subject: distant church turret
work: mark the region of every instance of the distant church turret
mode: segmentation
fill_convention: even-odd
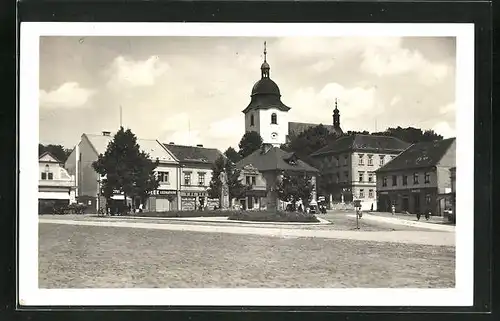
[[[245,132],[254,131],[259,133],[262,138],[264,143],[272,144],[274,146],[279,146],[285,143],[288,132],[287,112],[291,109],[281,101],[281,95],[279,87],[274,81],[270,79],[270,66],[267,60],[267,45],[264,41],[264,60],[261,66],[261,79],[255,83],[252,89],[251,96],[251,100],[248,106],[242,111],[245,115]]]
[[[336,130],[340,129],[340,114],[338,108],[338,102],[336,98],[335,100],[335,107],[333,113],[333,125]]]

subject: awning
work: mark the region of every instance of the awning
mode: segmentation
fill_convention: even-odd
[[[50,199],[65,200],[69,200],[70,198],[70,196],[68,192],[66,191],[62,191],[60,192],[38,192],[38,198],[41,199]]]

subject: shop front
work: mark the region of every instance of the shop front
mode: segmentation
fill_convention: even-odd
[[[184,191],[180,193],[181,197],[181,211],[192,211],[196,210],[203,209],[208,205],[208,195],[206,191]]]
[[[151,211],[160,212],[173,211],[178,209],[177,196],[177,190],[156,190],[151,193],[151,195],[148,200],[147,204],[147,208]]]

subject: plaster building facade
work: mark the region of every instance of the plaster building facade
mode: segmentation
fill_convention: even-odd
[[[444,210],[451,205],[452,182],[450,171],[456,165],[456,138],[450,138],[432,142],[425,142],[414,144],[402,153],[391,162],[377,170],[377,186],[379,209],[383,211],[389,211],[392,204],[394,204],[397,212],[424,213],[431,211],[432,215],[443,216]]]
[[[241,206],[246,209],[255,209],[284,210],[284,203],[278,197],[276,190],[276,185],[285,173],[298,175],[302,175],[306,174],[311,177],[311,181],[313,185],[313,189],[310,200],[311,204],[316,203],[316,178],[318,173],[317,169],[302,161],[293,153],[287,152],[277,147],[270,144],[263,144],[261,148],[257,150],[245,158],[236,163],[236,168],[241,169],[241,177],[243,182],[251,188],[243,198],[239,200]]]
[[[69,174],[67,170],[63,167],[63,163],[50,153],[46,152],[39,156],[39,167],[38,190],[39,208],[44,201],[48,201],[62,205],[67,205],[76,202],[76,196],[75,187],[76,189],[75,177]]]
[[[310,155],[315,165],[320,171],[322,177],[332,188],[329,194],[325,196],[332,208],[334,203],[343,203],[355,200],[361,200],[362,210],[377,210],[377,185],[376,170],[388,163],[404,150],[411,145],[395,137],[357,134],[347,136],[341,137]]]
[[[99,154],[104,154],[113,137],[109,132],[103,132],[101,135],[89,134],[84,133],[66,161],[65,166],[70,174],[75,176],[76,180],[76,192],[78,200],[88,206],[90,211],[97,211],[101,208],[108,207],[113,204],[106,204],[106,200],[102,195],[101,187],[102,181],[105,177],[101,177],[92,167],[92,163],[98,159]],[[138,138],[137,142],[142,150],[150,155],[151,159],[160,161],[157,169],[157,173],[162,179],[158,188],[144,205],[146,209],[161,211],[173,210],[178,208],[178,188],[179,182],[177,172],[178,174],[179,163],[173,154],[164,148],[162,144],[156,140],[142,139]],[[124,201],[124,195],[117,190],[115,194],[111,198],[111,203]],[[127,202],[132,206],[138,207],[140,205],[131,203],[139,201],[127,198]]]
[[[180,210],[194,210],[200,207],[204,208],[206,206],[211,209],[215,206],[219,206],[219,199],[210,199],[208,196],[208,190],[212,176],[212,166],[215,162],[222,154],[218,149],[210,148],[206,148],[201,145],[191,146],[175,145],[173,142],[168,144],[163,144],[166,150],[173,154],[178,163],[177,174],[178,179],[177,196],[177,200]]]

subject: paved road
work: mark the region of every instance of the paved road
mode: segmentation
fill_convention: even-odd
[[[219,225],[213,225],[187,224],[170,224],[138,222],[118,221],[92,221],[70,220],[52,219],[40,218],[38,223],[45,224],[65,224],[70,225],[93,226],[122,227],[147,229],[168,230],[194,231],[198,232],[213,233],[248,234],[287,238],[302,237],[312,237],[336,239],[347,239],[380,242],[386,242],[429,245],[448,246],[455,246],[455,233],[446,232],[406,231],[387,231],[381,232],[371,231],[346,231],[324,230],[313,230],[271,227],[267,228],[259,228],[251,226],[228,226],[223,223]]]

